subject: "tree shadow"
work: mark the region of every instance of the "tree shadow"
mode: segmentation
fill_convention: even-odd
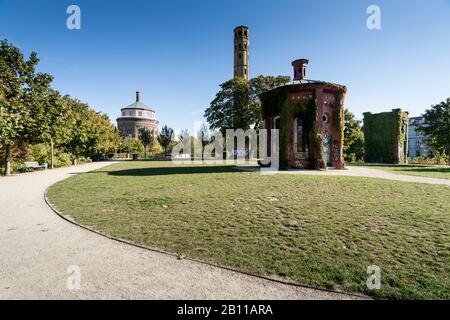
[[[182,166],[176,167],[163,167],[141,168],[130,169],[114,171],[108,171],[108,175],[117,176],[153,176],[189,174],[196,174],[219,173],[230,173],[241,172],[232,166],[202,166],[190,167]]]

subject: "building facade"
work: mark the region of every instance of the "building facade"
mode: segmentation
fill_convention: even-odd
[[[365,157],[365,162],[370,163],[403,164],[407,164],[408,160],[408,113],[404,112],[400,109],[395,109],[390,112],[386,112],[375,114],[369,112],[364,114]]]
[[[328,167],[334,167],[338,169],[343,169],[345,165],[343,154],[344,120],[344,112],[343,103],[347,90],[345,86],[321,81],[307,80],[307,66],[309,61],[305,59],[299,59],[292,63],[294,70],[294,81],[264,93],[261,97],[264,129],[278,129],[279,135],[279,165],[281,170],[306,168],[313,169],[324,169]],[[267,143],[267,152],[272,158],[272,141],[269,130],[269,136]]]
[[[234,78],[241,78],[247,80],[249,79],[249,60],[250,40],[249,36],[250,31],[248,27],[244,26],[240,26],[234,29]]]
[[[155,137],[157,135],[159,122],[156,119],[156,112],[145,105],[141,101],[141,96],[140,92],[136,92],[136,102],[122,109],[121,110],[121,116],[117,120],[118,130],[122,135],[127,136],[138,137],[140,129],[145,129],[151,131]]]
[[[415,158],[419,157],[421,158],[425,158],[429,155],[430,148],[427,141],[428,137],[425,136],[417,130],[417,127],[422,127],[426,126],[425,118],[421,117],[409,117],[408,132],[408,147],[409,145],[408,156],[411,158]]]

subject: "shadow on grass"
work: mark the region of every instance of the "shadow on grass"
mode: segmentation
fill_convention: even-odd
[[[415,167],[413,168],[409,167],[405,167],[406,171],[415,172],[423,172],[428,173],[426,172],[433,173],[445,173],[450,174],[450,167],[447,168],[443,167],[442,168],[436,167],[433,168],[429,167]]]
[[[207,166],[189,167],[181,166],[179,167],[166,167],[144,168],[139,168],[123,170],[113,171],[108,171],[108,175],[119,176],[158,176],[165,175],[188,174],[194,174],[217,173],[229,173],[242,172],[231,166]]]

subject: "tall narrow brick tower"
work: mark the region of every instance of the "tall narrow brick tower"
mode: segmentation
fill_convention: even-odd
[[[240,26],[234,29],[234,78],[242,78],[248,81],[249,77],[249,28],[245,26]]]

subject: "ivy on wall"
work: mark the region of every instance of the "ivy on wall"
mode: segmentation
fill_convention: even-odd
[[[306,143],[308,154],[308,158],[311,169],[320,169],[325,168],[325,164],[323,160],[323,138],[317,124],[317,104],[314,90],[310,91],[311,98],[294,104],[289,103],[288,98],[288,90],[279,89],[264,95],[261,99],[262,105],[263,117],[273,118],[280,115],[280,169],[285,170],[289,168],[288,160],[289,126],[290,120],[296,118],[302,119],[304,126],[304,135],[306,139]]]
[[[365,152],[366,151],[365,161],[369,163],[374,163],[403,164],[407,162],[408,136],[407,138],[408,113],[400,110],[402,109],[395,109],[391,112],[387,112],[376,114],[364,113]]]
[[[333,104],[333,116],[332,114],[333,121],[333,125],[336,131],[340,136],[340,141],[334,139],[333,144],[335,148],[334,151],[334,160],[337,161],[341,160],[343,150],[337,148],[337,146],[344,146],[344,132],[345,120],[343,103],[345,98],[345,93],[335,93],[335,100]]]

